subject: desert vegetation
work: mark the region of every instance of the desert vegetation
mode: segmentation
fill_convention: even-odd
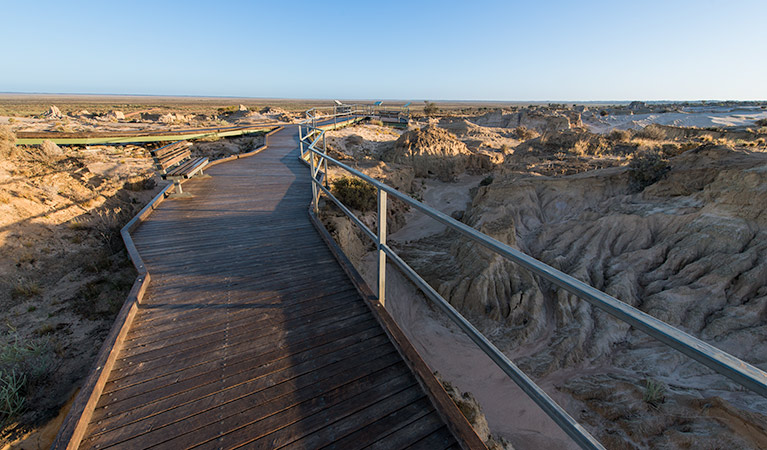
[[[352,177],[343,176],[332,180],[332,193],[344,204],[356,210],[364,212],[374,210],[377,202],[376,193],[376,188],[365,181]]]
[[[34,147],[13,145],[13,135],[7,129],[2,131],[2,157],[0,161],[0,211],[0,244],[2,248],[2,283],[0,296],[3,312],[3,326],[0,332],[0,419],[4,436],[8,437],[51,419],[73,393],[77,381],[84,376],[92,359],[134,280],[135,274],[122,246],[119,230],[157,190],[149,162],[142,149],[133,147],[97,154],[80,149],[63,149],[49,141]]]
[[[0,305],[0,433],[7,442],[26,435],[67,410],[60,410],[73,395],[87,373],[101,345],[134,282],[136,274],[124,248],[120,230],[162,187],[147,149],[151,145],[89,146],[59,146],[48,140],[38,145],[17,145],[12,125],[0,125]],[[263,134],[194,143],[192,153],[214,159],[253,150],[264,143]]]

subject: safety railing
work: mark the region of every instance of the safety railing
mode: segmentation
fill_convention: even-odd
[[[406,276],[485,353],[566,433],[580,446],[587,449],[600,449],[604,448],[593,436],[538,386],[431,286],[409,265],[387,245],[386,219],[388,195],[396,198],[460,234],[524,268],[654,338],[664,344],[675,349],[748,389],[767,398],[767,372],[760,369],[639,310],[477,230],[394,189],[328,155],[325,134],[326,130],[337,126],[340,118],[370,114],[370,109],[353,107],[347,112],[334,111],[333,115],[323,117],[325,123],[317,122],[317,116],[307,112],[307,119],[298,126],[301,145],[301,158],[310,166],[313,194],[313,212],[318,215],[319,197],[323,193],[348,216],[377,247],[377,292],[379,301],[384,305],[386,300],[386,264],[388,259]],[[347,207],[333,195],[328,186],[328,161],[377,188],[377,231],[372,231]]]

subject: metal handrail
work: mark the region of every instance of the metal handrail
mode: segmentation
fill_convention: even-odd
[[[583,448],[600,449],[604,447],[471,324],[386,244],[386,210],[387,194],[399,199],[446,226],[511,261],[523,267],[647,334],[664,344],[675,349],[758,394],[767,398],[767,372],[762,370],[590,286],[585,283],[546,264],[432,208],[327,155],[324,139],[325,130],[314,121],[307,119],[306,128],[320,134],[308,145],[306,153],[303,148],[305,138],[301,137],[300,124],[301,157],[305,160],[308,153],[311,168],[314,212],[318,213],[318,203],[320,192],[324,192],[378,246],[378,295],[380,303],[385,304],[385,269],[387,256],[412,281],[455,323],[564,431]],[[321,184],[317,177],[324,161],[325,166],[324,179],[327,184],[327,165],[328,161],[376,187],[378,194],[378,233],[373,232],[331,193],[329,189]],[[323,143],[321,152],[317,147],[321,137]]]

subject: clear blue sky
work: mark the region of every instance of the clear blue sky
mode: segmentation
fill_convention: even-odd
[[[93,93],[309,98],[376,99],[555,100],[767,99],[767,0],[561,1],[338,1],[334,2],[244,1],[24,1],[0,0],[0,40],[4,44],[0,61],[0,92]]]

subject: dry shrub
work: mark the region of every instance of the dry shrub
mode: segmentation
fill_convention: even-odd
[[[16,137],[9,126],[2,125],[4,126],[0,126],[0,158],[7,158],[11,156],[15,149]]]
[[[609,139],[614,142],[627,142],[631,139],[632,135],[629,130],[625,130],[613,129],[609,135]]]
[[[647,126],[641,130],[637,133],[637,137],[650,140],[662,140],[666,139],[666,134],[662,128],[654,124],[652,124]]]
[[[585,156],[589,151],[589,144],[587,140],[578,140],[574,145],[572,149],[572,151],[575,155],[580,156]]]
[[[659,151],[652,150],[636,153],[630,162],[628,171],[630,180],[630,186],[634,192],[639,192],[663,178],[671,169],[668,160],[663,157]]]
[[[435,115],[439,113],[439,109],[437,105],[433,102],[427,101],[425,101],[424,112],[425,115],[430,117]]]
[[[514,134],[519,140],[524,141],[535,138],[537,135],[536,131],[530,130],[524,126],[520,126],[514,129]]]
[[[114,254],[123,248],[122,238],[120,232],[121,228],[130,220],[130,213],[120,208],[106,208],[95,211],[91,223],[91,227],[109,250]]]
[[[767,118],[763,119],[760,119],[756,121],[755,122],[756,125],[760,127],[767,127]]]
[[[332,181],[332,192],[334,196],[346,206],[361,211],[367,211],[375,209],[377,204],[377,191],[375,187],[366,182],[356,178],[350,177],[342,177]]]

